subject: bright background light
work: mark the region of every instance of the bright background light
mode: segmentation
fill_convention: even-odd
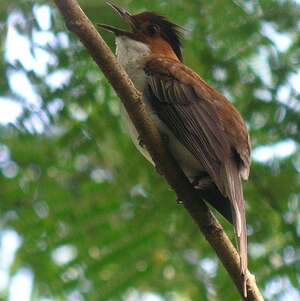
[[[34,56],[31,50],[31,45],[28,39],[20,34],[14,27],[18,24],[24,24],[25,20],[19,12],[13,12],[8,18],[8,32],[5,44],[5,60],[12,64],[19,62],[23,65],[26,71],[33,71],[39,76],[44,76],[46,82],[50,88],[56,89],[68,83],[72,73],[68,70],[58,70],[48,75],[48,66],[57,64],[57,58],[38,46],[50,45],[54,47],[57,45],[66,48],[70,45],[67,35],[63,33],[56,36],[51,32],[51,10],[47,5],[39,6],[35,5],[33,11],[41,30],[33,33],[33,41],[36,45],[33,49]],[[34,278],[33,273],[26,267],[21,267],[9,282],[10,269],[16,253],[22,242],[21,238],[13,229],[2,229],[0,239],[0,291],[8,289],[8,301],[31,301]],[[31,108],[37,111],[41,110],[43,100],[39,96],[23,71],[14,71],[9,73],[9,84],[11,89],[20,99],[2,96],[0,98],[0,124],[5,125],[15,123],[22,114],[25,108]],[[292,139],[271,145],[262,145],[253,150],[253,159],[263,163],[275,159],[283,159],[297,152],[298,146]],[[261,48],[253,59],[251,65],[267,86],[271,86],[271,72],[267,60],[267,52],[265,48]],[[280,51],[286,51],[291,44],[291,38],[288,34],[278,33],[271,23],[265,23],[262,29],[262,33],[273,41],[275,47]],[[289,105],[294,104],[291,94],[291,88],[300,93],[300,70],[290,77],[289,84],[279,90],[276,100],[269,99],[269,101],[278,101]],[[265,293],[270,299],[276,293],[279,287],[285,286],[289,288],[288,292],[281,300],[288,301],[300,300],[300,295],[290,284],[287,279],[278,279],[267,286]],[[76,255],[76,248],[66,245],[55,249],[52,255],[53,261],[59,265],[63,265],[73,259]],[[133,289],[127,296],[126,301],[160,301],[164,300],[158,295],[151,293],[141,293]],[[38,133],[44,132],[44,124],[38,118],[32,117],[26,125],[29,130],[34,130]],[[208,258],[199,263],[199,267],[208,273],[215,273],[216,263]],[[63,105],[58,100],[49,108],[50,112]],[[265,91],[258,91],[260,95],[271,96]],[[180,296],[173,300],[183,300]]]

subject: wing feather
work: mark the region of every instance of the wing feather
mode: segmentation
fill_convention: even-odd
[[[218,118],[216,110],[212,103],[209,103],[204,100],[199,98],[192,87],[181,83],[177,80],[164,75],[158,75],[154,76],[149,76],[148,83],[149,85],[146,93],[150,94],[148,98],[152,100],[151,106],[156,111],[160,118],[172,131],[175,135],[199,161],[203,163],[204,167],[216,184],[220,191],[224,192],[223,184],[220,178],[220,173],[221,163],[224,157],[228,157],[230,152],[230,145],[226,139],[224,131],[218,122]]]
[[[147,64],[145,70],[148,75],[148,84],[144,92],[150,102],[151,107],[182,144],[200,161],[202,166],[212,179],[222,194],[230,200],[233,218],[241,260],[241,272],[244,277],[244,291],[246,283],[247,259],[247,241],[245,211],[241,177],[245,178],[249,173],[250,163],[250,145],[246,127],[240,115],[228,101],[209,86],[196,74],[181,63],[163,58],[165,59],[154,59]]]

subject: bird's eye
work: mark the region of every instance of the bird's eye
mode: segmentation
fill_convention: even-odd
[[[159,32],[159,26],[155,25],[150,25],[147,27],[147,31],[150,36],[153,36]]]

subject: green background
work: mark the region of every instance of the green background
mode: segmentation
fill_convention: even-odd
[[[118,107],[119,101],[107,81],[74,35],[68,33],[61,16],[50,1],[1,0],[0,5],[0,117],[8,98],[22,110],[16,119],[0,123],[0,297],[4,301],[11,297],[14,280],[21,270],[31,277],[31,300],[38,300],[223,300],[241,300],[228,275],[182,206],[176,203],[174,194],[163,180],[135,149],[121,124]],[[300,110],[300,7],[298,1],[284,0],[236,0],[136,1],[118,2],[133,12],[146,9],[157,11],[186,28],[184,43],[184,61],[232,101],[245,118],[252,138],[253,160],[250,179],[244,186],[246,200],[249,241],[249,266],[267,300],[300,300],[300,243],[299,177],[300,167],[299,142]],[[121,21],[102,0],[81,0],[82,7],[93,22],[121,25]],[[6,235],[17,236],[18,245],[8,264]],[[104,39],[114,48],[113,36],[103,32]],[[220,217],[229,236],[233,238],[232,228]],[[12,39],[12,28],[19,38]]]

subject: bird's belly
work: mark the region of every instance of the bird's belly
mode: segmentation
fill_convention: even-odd
[[[191,179],[196,177],[203,169],[199,161],[183,146],[165,124],[160,120],[156,114],[150,112],[150,117],[158,128],[160,133],[168,137],[168,147],[173,156],[187,177]],[[136,129],[128,115],[123,105],[121,105],[121,113],[122,119],[131,138],[131,139],[136,147],[140,152],[150,163],[154,165],[154,163],[149,153],[145,148],[140,145],[138,137],[138,133]]]

